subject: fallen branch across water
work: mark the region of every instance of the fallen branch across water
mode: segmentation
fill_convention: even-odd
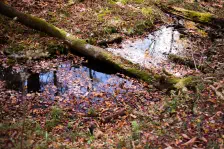
[[[70,50],[75,53],[79,53],[86,57],[105,63],[110,67],[112,67],[118,71],[119,72],[135,77],[144,81],[148,83],[152,83],[154,81],[156,82],[167,81],[166,84],[171,86],[170,88],[178,89],[184,85],[183,82],[187,83],[186,82],[186,80],[190,81],[190,79],[184,78],[183,79],[179,78],[172,77],[171,79],[169,78],[163,78],[165,77],[154,73],[150,70],[145,68],[141,70],[141,66],[139,64],[135,64],[121,57],[117,56],[110,52],[106,50],[99,47],[88,44],[85,40],[77,38],[77,37],[68,33],[64,30],[57,27],[51,24],[40,18],[27,14],[18,11],[11,7],[3,3],[5,2],[0,1],[0,14],[1,14],[14,19],[23,24],[31,28],[45,33],[51,36],[56,37],[61,40],[62,40],[70,46]]]

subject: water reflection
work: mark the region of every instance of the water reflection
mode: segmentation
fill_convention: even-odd
[[[142,66],[147,68],[151,68],[152,66],[156,67],[160,67],[167,58],[166,56],[171,53],[176,54],[182,51],[183,50],[183,46],[180,42],[180,33],[172,27],[170,27],[162,26],[160,29],[151,34],[150,34],[143,39],[137,39],[133,41],[129,40],[126,40],[121,43],[121,48],[107,48],[107,50],[126,59],[131,61],[131,62],[140,64]]]
[[[39,77],[39,74],[37,73],[33,73],[35,74],[32,74],[28,77],[27,82],[27,92],[36,92],[40,91],[40,87],[41,85]]]
[[[28,73],[28,71],[23,70],[19,72],[12,71],[12,68],[6,68],[0,67],[0,80],[4,80],[7,89],[16,90],[22,92],[23,85],[25,85],[26,92],[30,93],[33,92],[41,92],[43,95],[52,99],[56,96],[60,96],[63,98],[70,98],[84,96],[88,96],[90,92],[112,92],[114,87],[118,86],[120,83],[125,81],[125,79],[120,78],[117,76],[96,71],[92,69],[85,66],[80,67],[72,66],[70,62],[59,65],[57,70],[38,73]],[[21,73],[25,73],[28,79],[22,80]]]
[[[5,82],[5,84],[6,88],[13,89],[13,90],[17,90],[21,91],[22,87],[24,82],[20,81],[22,80],[20,73],[13,71],[12,72],[12,68],[6,68],[0,67],[0,80],[4,80]]]

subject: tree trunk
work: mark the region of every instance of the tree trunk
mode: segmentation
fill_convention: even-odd
[[[71,48],[71,52],[77,52],[83,55],[84,56],[95,59],[108,64],[108,66],[112,66],[113,67],[120,72],[140,79],[146,82],[151,83],[154,78],[158,79],[162,78],[158,75],[154,74],[149,70],[145,68],[143,69],[137,64],[133,64],[133,63],[125,59],[118,56],[113,55],[112,53],[103,49],[99,47],[88,44],[85,40],[79,39],[78,38],[55,26],[49,23],[44,20],[34,16],[20,12],[6,5],[2,2],[0,2],[0,14],[2,14],[8,17],[16,19],[19,22],[29,27],[37,30],[46,33],[51,36],[56,37],[66,42]],[[174,87],[177,83],[175,80],[173,85]],[[164,80],[164,76],[162,79]],[[179,80],[180,78],[176,79]]]
[[[166,6],[161,4],[156,4],[161,10],[167,13],[172,14],[176,16],[182,17],[182,18],[196,22],[208,25],[219,28],[224,28],[224,19],[222,18],[218,18],[213,15],[214,14],[208,13],[204,13],[196,11],[189,10],[177,7]]]
[[[44,20],[28,14],[25,14],[16,10],[13,8],[6,5],[2,2],[0,2],[0,13],[8,17],[16,19],[19,22],[29,27],[37,30],[46,33],[51,36],[56,37],[66,42],[71,48],[72,52],[77,52],[87,57],[95,59],[107,63],[123,73],[126,73],[133,76],[141,79],[147,82],[150,82],[152,78],[152,74],[149,70],[143,69],[145,70],[140,70],[140,66],[122,58],[114,55],[110,52],[103,49],[99,47],[88,44],[85,40],[79,39],[78,38],[55,26],[49,23]]]

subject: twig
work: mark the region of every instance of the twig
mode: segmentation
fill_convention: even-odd
[[[23,149],[23,135],[25,127],[25,122],[26,118],[28,111],[27,113],[28,108],[27,110],[28,104],[26,101],[28,100],[24,100],[25,95],[26,97],[26,92],[25,90],[26,88],[24,83],[23,83],[22,88],[22,97],[23,111],[23,120],[22,125],[21,136],[20,145],[20,149]],[[27,76],[26,72],[22,73],[21,74],[22,82],[24,81],[25,83],[26,78],[27,80]]]
[[[218,98],[221,98],[219,99],[224,100],[224,95],[220,92],[216,89],[218,88],[216,88],[212,85],[210,85],[210,88],[214,91]]]
[[[193,61],[196,71],[198,71],[195,59],[194,58],[194,53],[192,47],[191,50],[192,52],[191,53]]]
[[[22,102],[24,106],[23,107],[23,120],[22,125],[21,136],[20,145],[20,149],[23,149],[23,135],[25,126],[25,122],[26,114],[25,115],[26,110],[25,107],[26,109],[26,104],[24,102],[24,95],[23,94],[25,93],[22,93]],[[23,90],[24,90],[24,89],[23,88]]]
[[[217,47],[224,46],[224,44],[220,44],[218,45],[217,46]]]

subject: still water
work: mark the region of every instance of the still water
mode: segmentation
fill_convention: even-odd
[[[44,96],[50,99],[54,99],[54,97],[59,96],[63,99],[69,98],[78,97],[88,96],[93,93],[99,93],[112,94],[116,89],[121,87],[121,85],[127,89],[132,86],[132,82],[113,74],[109,74],[112,72],[107,72],[107,73],[94,70],[91,66],[74,66],[69,62],[64,62],[60,64],[56,70],[49,71],[45,71],[38,73],[32,73],[28,70],[22,70],[19,72],[14,71],[11,67],[7,68],[0,67],[0,80],[5,81],[5,87],[8,89],[16,90],[16,91],[28,93],[36,92],[40,92]],[[120,91],[122,94],[122,89]]]

